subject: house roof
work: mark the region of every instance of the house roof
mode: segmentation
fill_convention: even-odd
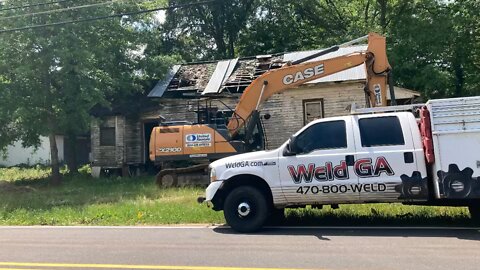
[[[364,64],[359,66],[355,67],[315,80],[305,83],[308,84],[312,84],[328,82],[338,82],[356,80],[366,80],[366,73]],[[352,46],[341,48],[337,51],[309,60],[308,62],[323,60],[335,57],[343,56],[357,52],[364,51],[367,49],[367,45],[359,45],[357,46]],[[313,54],[320,52],[322,50],[314,50],[310,51],[304,51],[289,53],[284,54],[284,61],[293,61],[298,60]]]
[[[269,70],[281,67],[286,61],[294,61],[316,53],[322,50],[311,50],[272,55],[261,55],[254,57],[224,60],[216,62],[197,63],[191,64],[177,65],[171,68],[164,79],[160,80],[148,95],[150,97],[178,96],[217,95],[223,92],[236,93],[241,93],[254,80],[259,76]],[[365,67],[362,65],[306,83],[308,84],[365,80],[366,78]],[[313,61],[346,55],[356,52],[367,50],[367,45],[358,45],[341,48],[337,51],[309,60]]]
[[[413,99],[418,98],[421,96],[420,92],[404,88],[395,86],[394,89],[395,98],[398,100],[403,99]],[[390,91],[387,91],[387,100],[391,100],[391,98]]]

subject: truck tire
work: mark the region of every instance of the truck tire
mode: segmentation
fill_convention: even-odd
[[[230,225],[235,231],[247,233],[259,230],[264,224],[268,216],[268,205],[265,196],[256,188],[249,186],[241,186],[232,190],[226,197],[224,205],[224,215],[228,225]]]
[[[266,222],[267,225],[280,225],[284,223],[285,219],[285,209],[283,208],[277,209],[279,208],[272,207],[270,213],[269,217]]]
[[[476,224],[480,224],[480,204],[476,204],[478,205],[470,205],[469,207],[469,211],[472,219]]]

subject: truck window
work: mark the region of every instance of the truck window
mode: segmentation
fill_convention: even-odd
[[[394,116],[389,116],[387,117],[382,117],[366,118],[358,120],[361,138],[361,142],[363,147],[383,146],[394,145],[405,145],[402,129],[398,117]]]
[[[334,121],[318,123],[310,127],[297,136],[295,141],[298,154],[307,153],[315,150],[330,149],[347,148],[346,126],[345,121],[341,120],[339,121]]]

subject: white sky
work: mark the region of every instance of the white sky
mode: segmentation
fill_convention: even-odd
[[[160,23],[158,24],[162,24],[164,23],[166,18],[166,14],[165,10],[162,10],[155,12],[153,16],[155,18],[156,22]]]

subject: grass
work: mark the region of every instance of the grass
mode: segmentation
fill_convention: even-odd
[[[216,212],[196,202],[196,198],[204,194],[204,189],[196,187],[184,188],[160,189],[155,185],[153,177],[119,178],[114,177],[95,179],[85,174],[73,176],[64,176],[64,183],[58,187],[53,187],[48,184],[49,170],[41,167],[28,169],[12,168],[0,170],[0,225],[148,225],[171,224],[224,224],[223,212]],[[468,212],[465,208],[406,206],[398,204],[375,204],[371,205],[342,205],[336,211],[326,206],[324,210],[308,209],[287,209],[286,225],[394,225],[398,226],[409,225],[427,226],[432,225],[457,226],[473,225],[468,216]]]
[[[85,175],[71,176],[65,176],[63,184],[58,187],[49,186],[44,169],[14,169],[0,169],[0,225],[137,225],[160,224],[201,223],[223,223],[223,215],[197,203],[196,198],[204,193],[203,189],[197,188],[159,189],[154,183],[153,177],[122,178],[115,177],[95,179]],[[17,180],[13,179],[13,175],[17,175]]]
[[[468,209],[464,207],[442,207],[420,206],[408,206],[400,204],[364,204],[360,205],[340,205],[340,209],[335,210],[328,207],[323,210],[304,209],[287,211],[286,225],[295,225],[299,224],[304,226],[315,225],[338,226],[475,226],[469,216]]]

